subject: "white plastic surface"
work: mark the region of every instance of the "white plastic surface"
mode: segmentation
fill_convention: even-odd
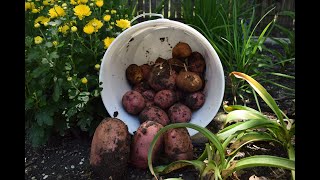
[[[147,21],[137,24],[122,32],[111,44],[105,53],[102,62],[98,81],[102,82],[101,87],[103,88],[101,94],[102,100],[106,109],[111,117],[116,112],[118,112],[117,118],[121,119],[127,124],[129,132],[132,134],[136,131],[140,124],[138,117],[127,113],[123,108],[121,100],[124,93],[132,89],[126,80],[125,71],[130,64],[134,64],[141,65],[152,61],[153,62],[159,57],[167,59],[172,57],[172,49],[179,41],[184,42],[189,44],[193,51],[197,51],[202,54],[206,62],[206,71],[205,76],[206,82],[204,90],[206,97],[205,104],[198,110],[193,112],[190,123],[196,124],[205,128],[211,122],[221,106],[223,98],[225,85],[223,69],[219,58],[212,46],[203,35],[188,25],[175,21],[166,19],[148,20]],[[188,128],[190,135],[192,136],[198,132]]]

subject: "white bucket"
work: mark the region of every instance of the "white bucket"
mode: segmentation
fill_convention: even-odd
[[[129,132],[132,134],[136,131],[140,124],[138,117],[127,113],[122,106],[122,96],[128,91],[132,89],[126,80],[125,69],[131,64],[141,65],[155,60],[159,57],[166,59],[172,58],[172,48],[180,41],[188,43],[193,51],[197,51],[202,54],[206,62],[205,83],[204,93],[206,96],[205,104],[198,110],[193,112],[190,123],[196,124],[205,128],[211,122],[221,106],[223,98],[225,85],[223,68],[217,53],[205,37],[195,29],[185,24],[176,21],[165,19],[157,19],[143,22],[136,24],[122,32],[111,44],[105,53],[102,62],[99,77],[102,89],[101,95],[104,105],[110,116],[117,114],[117,117],[127,124]],[[190,135],[192,136],[198,132],[188,128]]]

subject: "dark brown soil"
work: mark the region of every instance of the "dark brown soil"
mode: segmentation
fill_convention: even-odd
[[[25,180],[29,179],[66,180],[72,179],[83,180],[96,180],[100,179],[92,172],[92,169],[89,164],[89,157],[91,142],[91,138],[86,133],[82,132],[76,135],[70,131],[64,137],[56,136],[51,138],[47,144],[39,148],[32,148],[26,137],[25,139]],[[249,168],[236,173],[228,179],[255,180],[259,179],[262,180],[266,179],[289,180],[290,178],[290,171],[277,168],[263,167],[258,167],[254,168]],[[258,154],[266,154],[284,157],[287,157],[286,152],[280,145],[267,142],[263,142],[259,143],[254,143],[246,145],[241,151],[243,157]],[[279,106],[290,118],[295,119],[295,97],[287,94],[285,90],[276,86],[268,85],[266,88],[276,100]],[[153,179],[153,178],[148,169],[144,170],[136,169],[129,165],[127,174],[128,180],[144,180]],[[198,172],[192,168],[184,168],[184,169],[162,176],[163,179],[171,177],[181,177],[185,180],[197,180]],[[276,67],[280,71],[295,76],[294,63],[290,63],[283,67]],[[291,79],[282,78],[279,83],[286,85],[294,89],[295,81]],[[204,143],[198,144],[194,143],[195,153],[198,156],[203,150]],[[214,121],[207,126],[207,128],[213,131],[218,130]],[[264,104],[260,107],[267,112],[271,112]],[[248,106],[252,107],[256,103],[252,102],[248,102]]]

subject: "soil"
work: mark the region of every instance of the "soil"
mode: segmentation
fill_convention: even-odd
[[[74,179],[81,180],[98,180],[99,178],[93,172],[89,163],[89,156],[91,144],[91,138],[87,133],[83,132],[74,133],[74,131],[70,131],[64,136],[55,136],[50,139],[46,145],[38,148],[32,148],[26,137],[25,140],[25,179],[27,180],[31,179],[64,180]],[[278,168],[262,167],[257,167],[253,168],[248,168],[236,173],[227,179],[256,180],[274,179],[281,180],[286,180],[291,179],[290,171]],[[287,157],[286,152],[280,145],[267,142],[260,142],[258,143],[251,143],[245,146],[241,151],[241,156],[251,156],[257,154],[268,154],[283,157]],[[295,119],[295,97],[287,94],[285,90],[276,86],[268,85],[265,87],[276,100],[279,106],[287,115],[290,119]],[[196,180],[198,173],[194,168],[189,167],[173,172],[161,177],[161,179],[172,177],[181,177],[185,180]],[[149,180],[154,179],[147,168],[146,170],[137,169],[128,165],[128,172],[127,174],[128,180]],[[282,72],[290,75],[295,76],[295,63],[288,63],[285,68],[278,66],[275,67],[277,72]],[[194,141],[195,156],[198,156],[203,150],[204,143]],[[281,78],[279,83],[294,88],[295,82],[293,79]],[[209,130],[216,131],[217,129],[216,122],[212,121],[207,127]],[[268,113],[272,112],[264,105],[261,106],[263,112]],[[255,108],[253,102],[248,102],[247,106]]]

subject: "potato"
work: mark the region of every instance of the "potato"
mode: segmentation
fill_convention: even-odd
[[[168,116],[172,124],[173,123],[177,123],[188,122],[190,121],[192,116],[192,112],[189,107],[179,102],[171,106],[168,110]]]
[[[151,90],[147,90],[143,92],[142,93],[142,94],[145,100],[146,107],[149,106],[154,105],[154,98],[156,93],[154,92],[156,91],[149,89]]]
[[[137,92],[142,93],[147,90],[151,89],[151,88],[147,82],[143,81],[133,86],[132,90],[139,91]]]
[[[170,67],[168,63],[169,62],[165,62],[160,64],[155,64],[152,69],[150,75],[149,80],[148,78],[148,83],[152,89],[154,89],[156,92],[165,89],[175,89],[176,87],[176,81],[177,73],[173,70]]]
[[[188,70],[194,72],[201,74],[203,74],[205,70],[206,66],[206,65],[205,61],[203,57],[200,53],[195,51],[196,52],[192,52],[192,53],[188,58]]]
[[[143,96],[138,91],[130,90],[123,95],[122,99],[122,103],[124,108],[128,113],[136,115],[137,114],[138,114],[144,109],[145,105],[145,100]]]
[[[148,159],[147,157],[149,148],[152,141],[157,132],[163,127],[162,125],[156,122],[152,121],[144,121],[146,122],[142,123],[134,134],[130,149],[130,162],[133,166],[137,168],[146,169],[148,166]],[[158,156],[156,154],[160,153],[162,151],[163,145],[163,136],[161,136],[156,143],[152,152],[153,156],[153,161],[155,162],[156,161]]]
[[[186,58],[191,55],[192,51],[191,47],[186,43],[184,42],[180,42],[178,43],[173,47],[172,52],[172,57],[175,58],[183,59]]]
[[[168,60],[169,65],[170,63],[171,68],[173,68],[176,72],[180,72],[180,70],[184,69],[184,65],[185,66],[183,61],[179,59],[175,58],[171,58],[169,59]]]
[[[175,91],[166,89],[165,90],[161,90],[156,93],[154,97],[154,104],[158,106],[163,109],[167,109],[168,108],[172,105],[177,101],[177,97]]]
[[[130,136],[127,125],[122,121],[120,119],[107,117],[107,118],[102,120],[96,129],[94,133],[91,145],[90,154],[90,164],[94,173],[95,173],[103,179],[121,179],[127,179],[127,167],[129,159],[130,151]]]
[[[164,110],[157,106],[152,105],[144,108],[139,115],[139,119],[141,124],[146,121],[154,121],[158,123],[159,123],[164,126],[170,123],[170,122],[169,118],[167,114]]]
[[[199,91],[191,93],[187,95],[186,95],[184,103],[186,105],[191,109],[194,110],[200,109],[203,105],[205,102],[205,97],[204,93],[203,93]]]
[[[160,64],[167,61],[167,60],[160,57],[159,57],[155,60],[155,64]]]
[[[201,78],[197,73],[189,71],[180,71],[176,78],[176,86],[180,89],[187,92],[194,92],[200,90],[202,87],[203,83]]]
[[[140,67],[142,71],[143,76],[143,80],[147,81],[150,75],[150,73],[152,68],[153,67],[148,64],[143,64],[141,65],[140,66]]]
[[[191,138],[187,130],[187,128],[173,128],[175,129],[170,129],[164,133],[164,149],[165,153],[171,161],[182,160],[192,160],[194,155],[193,151],[193,147],[192,143]]]
[[[143,79],[143,73],[141,67],[136,64],[130,64],[126,69],[126,77],[128,81],[131,85],[134,85],[140,83]]]

